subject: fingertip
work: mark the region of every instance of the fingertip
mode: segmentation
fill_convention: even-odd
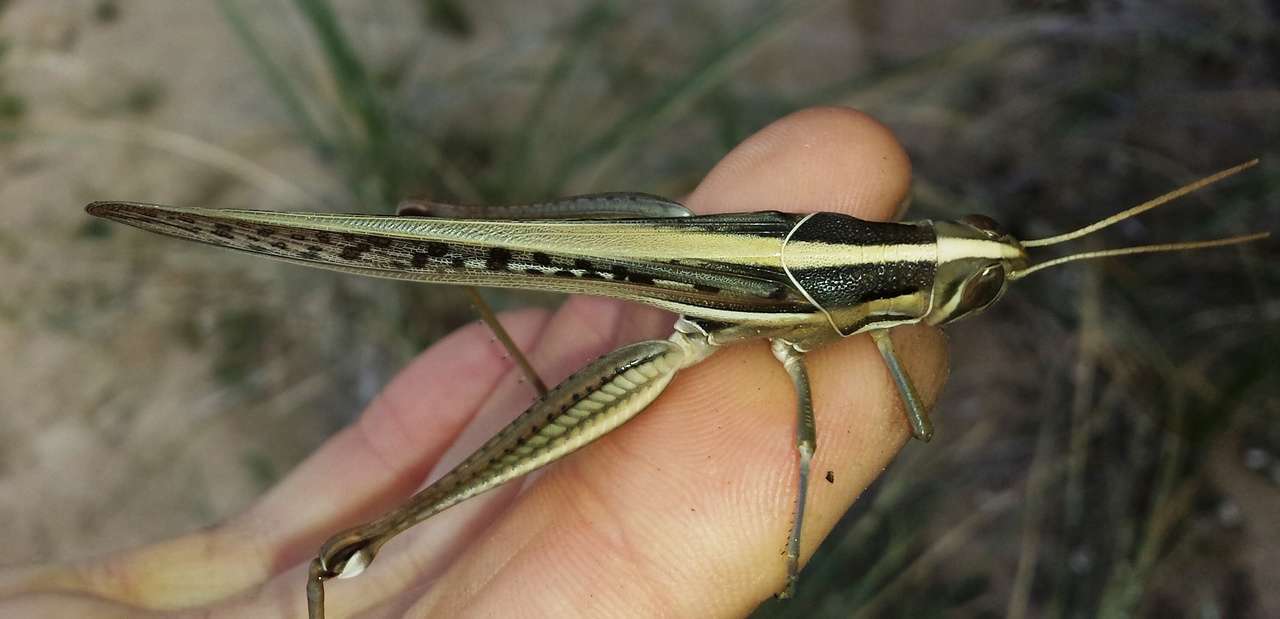
[[[846,107],[815,107],[793,113],[771,124],[750,137],[732,151],[712,170],[689,198],[688,203],[693,210],[704,213],[779,210],[797,212],[827,211],[844,213],[867,219],[888,219],[893,217],[908,194],[911,171],[909,157],[890,129],[864,113]]]

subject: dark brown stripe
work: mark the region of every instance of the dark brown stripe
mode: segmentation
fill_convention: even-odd
[[[790,241],[807,242],[854,246],[932,244],[936,242],[936,236],[931,226],[920,224],[864,221],[850,216],[833,213],[817,213],[805,221],[791,234]]]
[[[853,306],[875,300],[892,298],[921,291],[932,286],[936,265],[931,262],[893,262],[880,264],[860,264],[835,267],[819,267],[791,271],[796,281],[821,307],[830,311]]]

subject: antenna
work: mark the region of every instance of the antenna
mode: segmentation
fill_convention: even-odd
[[[1050,237],[1022,242],[1023,247],[1038,247],[1052,245],[1082,237],[1168,203],[1178,198],[1191,193],[1234,175],[1259,163],[1259,159],[1256,158],[1186,185],[1149,201],[1074,231]]]
[[[1071,232],[1050,237],[1022,242],[1024,248],[1048,246],[1076,239],[1087,235],[1168,203],[1174,200],[1225,179],[1258,164],[1259,160],[1255,158],[1183,186],[1156,198]],[[1040,270],[1070,262],[1124,255],[1192,250],[1245,243],[1269,237],[1270,232],[1264,232],[1219,239],[1158,244],[1085,252],[1066,256],[1032,265],[1026,268],[1009,273],[1009,279],[1016,280]]]
[[[1140,246],[1087,252],[1065,256],[1033,265],[1027,268],[1009,273],[1009,279],[1014,280],[1019,279],[1037,271],[1062,264],[1077,261],[1124,255],[1167,252],[1200,249],[1232,245],[1245,243],[1270,237],[1270,232],[1263,232],[1213,240],[1183,242]]]

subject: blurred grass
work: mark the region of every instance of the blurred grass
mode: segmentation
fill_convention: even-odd
[[[434,60],[417,48],[371,65],[361,52],[369,42],[326,0],[294,0],[288,5],[310,39],[287,39],[240,0],[218,0],[225,20],[292,125],[292,134],[344,180],[345,195],[328,195],[313,208],[386,213],[406,195],[467,202],[519,202],[590,190],[632,190],[681,195],[730,147],[782,114],[811,104],[852,104],[882,119],[901,136],[916,165],[913,217],[949,217],[977,209],[1027,238],[1070,229],[1221,167],[1261,154],[1262,166],[1225,186],[1108,233],[1106,246],[1280,229],[1280,166],[1273,147],[1280,135],[1280,34],[1276,9],[1243,2],[999,3],[985,13],[949,6],[931,20],[881,2],[754,2],[726,13],[713,3],[639,5],[603,0],[577,1],[530,54],[521,40],[450,70],[421,71]],[[762,604],[757,617],[1260,615],[1279,566],[1251,563],[1242,549],[1280,533],[1273,514],[1237,513],[1249,504],[1231,492],[1231,476],[1259,480],[1277,493],[1280,476],[1245,468],[1211,467],[1215,453],[1257,449],[1280,461],[1280,318],[1276,243],[1235,250],[1083,265],[1031,277],[994,310],[953,330],[954,375],[938,411],[939,436],[933,445],[912,445],[882,480],[857,503],[806,568],[797,600]],[[425,287],[399,286],[390,301],[345,280],[329,278],[334,313],[333,350],[385,348],[388,367],[469,318],[463,305]],[[213,318],[214,371],[229,384],[252,382],[248,369],[266,355],[260,335],[273,330],[266,309],[247,306]],[[784,80],[770,64],[796,62],[788,49],[835,14],[848,19],[861,53],[826,59],[830,73],[822,80]],[[415,2],[426,30],[418,36],[469,40],[485,29],[482,6],[444,0]],[[369,381],[368,357],[356,354],[333,370],[351,382]],[[24,109],[0,84],[0,131]],[[270,459],[246,457],[265,486],[276,473]],[[473,123],[456,123],[458,106],[475,108]],[[525,295],[493,295],[499,305],[528,302]],[[157,91],[140,91],[138,107],[147,108]],[[646,10],[678,17],[645,22]]]

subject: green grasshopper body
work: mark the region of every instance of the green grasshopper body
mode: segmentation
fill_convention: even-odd
[[[694,216],[678,203],[645,194],[601,194],[515,207],[461,207],[428,203],[407,203],[398,216],[344,215],[188,208],[119,202],[96,202],[86,207],[89,213],[160,233],[306,265],[383,278],[599,295],[648,304],[680,315],[671,338],[628,345],[602,357],[555,387],[463,462],[396,509],[371,522],[340,532],[324,544],[310,568],[307,591],[311,616],[323,617],[323,581],[360,574],[385,542],[411,526],[451,506],[561,458],[625,422],[656,399],[677,372],[706,358],[719,346],[745,340],[767,338],[798,392],[798,490],[788,548],[787,596],[797,580],[801,528],[815,439],[812,402],[802,354],[820,345],[865,331],[872,335],[896,382],[916,439],[929,440],[933,432],[926,410],[895,354],[888,330],[906,324],[942,325],[980,311],[999,299],[1010,281],[1060,262],[1113,255],[1217,246],[1254,240],[1264,235],[1094,252],[1031,265],[1024,248],[1052,244],[1087,234],[1240,171],[1252,162],[1220,173],[1075,232],[1023,244],[1000,230],[987,217],[975,216],[952,222],[870,222],[835,213],[794,214],[771,212]]]

